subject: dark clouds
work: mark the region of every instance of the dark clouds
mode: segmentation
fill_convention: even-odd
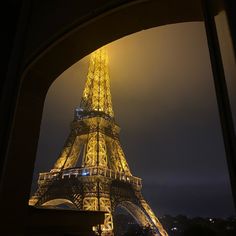
[[[133,175],[141,177],[144,183],[143,193],[157,213],[164,214],[186,214],[192,216],[227,216],[233,214],[233,205],[219,121],[208,52],[204,30],[202,23],[186,23],[150,29],[121,39],[107,46],[110,60],[110,70],[113,104],[116,119],[121,128],[121,142]],[[45,103],[35,173],[35,178],[39,171],[48,171],[52,166],[58,155],[69,132],[69,124],[73,117],[73,109],[79,104],[86,77],[88,66],[88,56],[63,73],[50,88]]]

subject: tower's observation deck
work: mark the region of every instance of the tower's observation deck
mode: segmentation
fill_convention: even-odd
[[[93,177],[97,177],[102,176],[100,177],[105,177],[111,180],[111,181],[116,180],[133,185],[135,188],[140,189],[142,188],[141,178],[136,177],[132,176],[128,176],[121,172],[117,172],[110,169],[99,167],[93,167],[89,168],[69,168],[64,170],[60,172],[48,172],[40,173],[39,177],[38,182],[39,185],[43,183],[45,183],[45,181],[50,182],[61,179],[67,178],[71,178],[75,179],[76,178],[81,181],[85,177],[89,177],[87,176]]]

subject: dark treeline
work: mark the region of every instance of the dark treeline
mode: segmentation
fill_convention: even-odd
[[[199,217],[191,218],[185,217],[187,216],[179,215],[174,217],[167,215],[159,218],[163,226],[166,230],[170,236],[236,236],[236,217],[230,217],[226,219],[216,218],[203,218]],[[119,214],[114,217],[115,231],[115,236],[151,236],[153,235],[151,227],[142,227],[137,224],[131,216],[123,214]]]

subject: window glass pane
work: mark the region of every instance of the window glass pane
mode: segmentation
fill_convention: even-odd
[[[205,30],[203,22],[193,22],[169,25],[150,29],[122,38],[108,45],[112,101],[116,120],[121,128],[121,143],[133,175],[143,179],[143,194],[155,213],[159,216],[166,214],[176,215],[224,217],[232,215],[234,211],[223,143],[214,88]],[[79,105],[85,83],[89,57],[86,57],[64,72],[55,82],[49,90],[45,103],[39,143],[33,188],[36,189],[36,182],[39,172],[50,171],[59,154],[70,131],[70,123],[73,119],[74,108]]]

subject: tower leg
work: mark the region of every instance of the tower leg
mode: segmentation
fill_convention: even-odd
[[[103,191],[107,189],[106,184],[94,181],[95,182],[90,182],[84,183],[84,189],[83,206],[83,210],[94,211],[105,211],[105,219],[104,224],[100,226],[100,228],[102,232],[102,236],[112,236],[114,235],[113,230],[113,221],[111,203],[110,196],[108,192],[104,193],[106,192]]]
[[[161,235],[162,236],[168,236],[167,232],[166,232],[158,219],[155,215],[154,213],[146,201],[142,198],[140,201],[141,205],[145,211],[145,212],[149,217],[153,224],[158,230]]]
[[[102,231],[102,235],[105,236],[112,236],[114,235],[113,230],[114,229],[113,224],[113,219],[111,209],[111,204],[110,197],[101,197],[100,200],[100,208],[101,209],[99,210],[109,212],[105,214],[105,218],[104,225],[101,226]]]
[[[90,210],[97,211],[104,211],[109,213],[105,213],[105,220],[103,225],[101,225],[102,236],[113,236],[113,219],[111,211],[111,202],[109,197],[100,197],[98,202],[98,198],[96,197],[94,197],[88,196],[83,199],[83,210],[87,210],[92,211]]]

